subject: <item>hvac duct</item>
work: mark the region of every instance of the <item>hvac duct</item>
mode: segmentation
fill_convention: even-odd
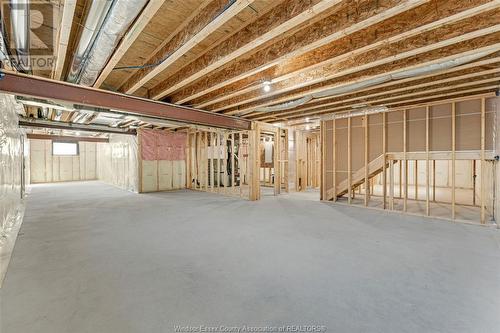
[[[80,41],[78,52],[74,59],[71,73],[67,80],[87,86],[92,86],[114,51],[120,40],[147,2],[147,0],[114,0],[112,1],[93,1],[91,9],[86,24],[89,28],[88,33]]]
[[[16,58],[17,65],[15,66],[19,71],[26,72],[30,72],[31,68],[29,55],[30,43],[29,35],[30,29],[29,6],[29,0],[9,0],[10,7],[11,27],[16,50]]]
[[[68,75],[67,81],[74,83],[78,81],[86,59],[92,48],[92,47],[104,20],[114,0],[106,0],[104,1],[93,1],[87,16],[82,32],[76,52],[74,55],[73,60]]]
[[[433,64],[423,66],[408,70],[401,71],[391,74],[384,75],[371,79],[336,87],[308,95],[296,100],[272,106],[259,108],[248,112],[271,112],[294,108],[310,101],[314,99],[328,97],[352,92],[394,80],[398,80],[406,78],[415,77],[428,74],[434,72],[448,69],[477,60],[490,54],[497,51],[488,51],[480,52],[465,56],[459,57]]]

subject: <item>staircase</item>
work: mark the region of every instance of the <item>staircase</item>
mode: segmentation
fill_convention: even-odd
[[[370,179],[374,177],[382,172],[384,167],[384,155],[382,154],[368,163],[368,178]],[[351,187],[354,188],[364,183],[365,181],[365,166],[352,173],[351,179]],[[337,184],[337,190],[336,197],[342,196],[348,193],[348,181],[347,179]],[[334,197],[333,193],[333,189],[329,189],[327,193],[327,201]],[[388,160],[386,162],[386,168],[388,165],[391,161]]]

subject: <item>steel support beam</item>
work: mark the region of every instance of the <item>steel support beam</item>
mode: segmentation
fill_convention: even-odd
[[[0,71],[0,91],[26,97],[34,97],[67,102],[101,108],[111,109],[136,115],[140,115],[190,124],[194,124],[214,127],[247,130],[251,129],[251,121],[248,120],[171,104],[127,95],[94,88],[90,88],[69,83],[16,73]]]
[[[106,143],[110,141],[108,138],[91,137],[87,137],[81,136],[83,137],[67,136],[57,135],[43,134],[27,133],[27,138],[29,139],[50,140],[60,141],[89,142],[102,142]]]

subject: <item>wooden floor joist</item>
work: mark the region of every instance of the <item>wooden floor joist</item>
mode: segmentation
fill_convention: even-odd
[[[325,48],[335,41],[346,37],[419,6],[426,1],[401,2],[397,1],[392,1],[381,8],[377,2],[371,2],[361,8],[357,8],[347,3],[341,4],[338,10],[326,18],[313,24],[308,27],[261,50],[242,61],[238,61],[212,74],[202,81],[187,87],[172,96],[173,102],[180,103],[188,102],[203,107],[230,97],[229,91],[236,90],[241,93],[245,91],[242,87],[247,86],[251,83],[257,83],[270,77],[275,81],[277,73],[283,70],[283,64],[302,63],[301,59],[314,59],[329,53]],[[253,89],[260,88],[262,84],[252,84]],[[395,7],[386,7],[393,4]],[[385,36],[380,36],[381,41]]]
[[[335,42],[331,41],[320,48],[311,51],[299,57],[298,56],[286,61],[277,68],[270,68],[270,63],[258,67],[261,71],[243,80],[239,79],[238,84],[229,80],[218,79],[224,83],[223,89],[219,89],[198,99],[192,100],[191,104],[204,108],[248,92],[262,89],[262,84],[255,84],[267,79],[273,81],[273,89],[278,82],[290,80],[299,75],[306,75],[311,71],[381,48],[386,49],[389,45],[404,41],[409,44],[417,43],[416,38],[427,38],[429,43],[439,35],[451,35],[460,31],[464,34],[463,26],[472,26],[468,29],[480,30],[477,22],[484,21],[475,16],[479,14],[488,19],[482,23],[484,27],[496,17],[493,9],[500,6],[499,4],[489,3],[482,6],[481,10],[475,7],[439,20],[434,21],[448,8],[452,13],[458,3],[451,2],[444,5],[438,12],[432,4],[421,6],[417,8],[400,5],[386,11],[396,16],[389,20],[380,22],[373,20],[377,15],[366,20],[363,30],[358,31],[352,26],[342,33],[334,33],[339,38]],[[262,50],[262,56],[256,55],[255,59],[263,59],[268,54],[275,55],[285,51],[281,49],[278,51]],[[229,77],[238,71],[234,64],[223,71],[225,78]],[[387,18],[392,16],[384,12],[377,16]],[[251,61],[243,61],[236,64],[251,64]],[[312,26],[317,31],[324,31],[324,29]],[[306,36],[314,35],[314,31],[312,30]],[[204,87],[211,83],[203,81]],[[222,76],[221,72],[214,75]],[[369,24],[375,24],[368,29]],[[419,5],[416,1],[412,5]]]
[[[366,98],[370,98],[392,94],[403,93],[420,89],[425,91],[425,88],[433,89],[445,86],[448,87],[451,85],[465,83],[467,84],[484,78],[488,78],[500,73],[500,67],[490,66],[474,66],[466,70],[465,74],[453,73],[448,74],[434,73],[427,78],[423,77],[415,77],[408,79],[394,81],[384,84],[368,88],[362,89],[353,93],[347,93],[334,96],[329,99],[318,99],[318,102],[312,102],[296,108],[279,112],[270,112],[264,114],[257,112],[247,115],[247,118],[254,120],[264,120],[278,116],[283,117],[299,113],[308,114],[309,112],[328,107],[341,106],[351,103],[356,103],[361,97]],[[500,57],[497,57],[495,62],[489,64],[500,64]],[[445,78],[439,79],[444,76]]]
[[[244,94],[232,99],[210,106],[207,110],[232,114],[240,114],[248,112],[260,107],[286,102],[303,97],[312,93],[318,93],[331,88],[332,84],[339,85],[339,77],[350,75],[355,73],[359,76],[366,76],[365,70],[372,76],[380,76],[399,72],[408,67],[419,67],[429,62],[440,63],[446,58],[457,58],[462,53],[477,54],[479,49],[495,51],[500,51],[500,44],[496,42],[500,39],[500,23],[492,27],[447,39],[443,41],[415,48],[402,53],[399,48],[393,49],[394,55],[387,56],[383,49],[375,51],[369,56],[363,55],[324,67],[319,70],[315,70],[305,75],[301,75],[285,81],[273,84],[269,93],[264,94],[260,91]]]
[[[122,91],[130,94],[134,92],[151,79],[176,61],[210,34],[217,30],[246,7],[254,1],[252,0],[238,0],[226,9],[227,1],[223,0],[213,0],[181,31],[151,59],[153,63],[160,62],[158,66],[144,68],[133,75],[131,79],[122,87]]]
[[[161,83],[154,87],[151,92],[151,96],[155,99],[159,99],[212,71],[256,48],[290,30],[310,20],[315,16],[318,15],[339,3],[342,0],[322,0],[311,6],[309,2],[305,2],[301,0],[287,0],[278,5],[255,22],[246,27],[243,31],[239,32],[234,35],[224,43],[216,47],[205,54],[199,59],[189,65],[189,67],[175,75],[168,80]]]

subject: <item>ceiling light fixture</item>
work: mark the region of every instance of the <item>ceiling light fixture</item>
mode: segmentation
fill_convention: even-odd
[[[271,84],[272,82],[268,80],[267,80],[263,82],[263,89],[265,92],[269,92],[271,89]]]

